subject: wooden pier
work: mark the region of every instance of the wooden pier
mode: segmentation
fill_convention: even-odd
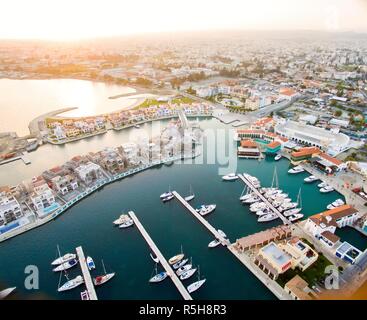
[[[254,187],[252,183],[248,180],[241,174],[238,174],[239,178],[250,188],[252,192],[256,194],[267,206],[268,208],[278,215],[278,217],[282,220],[285,225],[291,225],[291,222],[278,210],[260,193],[258,189]]]
[[[93,282],[88,268],[86,263],[86,259],[83,250],[81,246],[80,246],[76,248],[76,251],[81,269],[82,271],[84,280],[89,297],[90,300],[98,300]]]
[[[138,229],[148,244],[151,249],[159,260],[159,261],[175,285],[182,296],[186,300],[193,300],[187,290],[169,264],[151,238],[133,211],[129,211],[129,215],[134,222],[135,225]]]
[[[219,233],[212,225],[199,214],[186,200],[175,191],[171,192],[189,211],[191,213],[212,233],[214,237],[220,241],[223,246],[226,246],[230,244],[229,240],[225,238],[221,235]]]

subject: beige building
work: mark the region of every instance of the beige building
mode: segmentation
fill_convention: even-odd
[[[308,283],[304,280],[298,275],[294,276],[291,280],[287,282],[284,288],[287,293],[291,295],[294,300],[312,300],[314,297],[313,293],[312,295],[312,290],[308,287]]]

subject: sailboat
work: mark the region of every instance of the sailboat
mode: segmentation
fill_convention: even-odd
[[[59,254],[58,258],[55,259],[51,264],[51,265],[56,266],[64,263],[76,258],[76,255],[71,253],[68,253],[61,257],[60,254]],[[60,253],[59,247],[57,244],[57,247],[58,253]]]
[[[171,196],[172,194],[171,190],[170,189],[170,185],[169,187],[169,191],[164,193],[160,195],[160,199],[162,200],[166,198]]]
[[[16,287],[11,287],[13,288],[8,288],[1,291],[0,292],[0,300],[7,298],[10,294],[16,290]]]
[[[299,192],[297,198],[296,204],[298,205],[293,208],[289,208],[289,209],[284,211],[283,214],[286,217],[292,217],[298,214],[302,209],[302,202],[301,193],[301,189],[300,187]],[[289,220],[291,220],[290,218]],[[303,218],[303,215],[302,216]]]
[[[159,258],[152,253],[150,253],[150,256],[152,260],[156,263],[159,263]]]
[[[58,288],[58,292],[68,291],[69,290],[73,289],[84,283],[84,280],[82,276],[79,275],[73,279],[69,280],[60,287]]]
[[[93,279],[94,285],[97,286],[101,285],[107,282],[112,279],[115,275],[115,273],[111,273],[107,274],[103,260],[102,261],[103,268],[104,272],[104,275],[98,276],[97,277]]]
[[[198,281],[195,282],[191,284],[187,287],[188,292],[191,293],[197,291],[206,281],[206,279],[202,279],[201,281],[200,276],[200,266],[198,266]]]
[[[155,274],[154,276],[150,278],[149,282],[154,283],[162,282],[163,280],[167,278],[168,275],[167,272],[162,272],[158,273],[157,268],[157,264],[155,264]]]
[[[58,266],[53,269],[54,272],[57,272],[64,271],[73,267],[77,265],[78,261],[76,258],[76,256],[73,258],[71,258],[71,254],[67,254],[62,257],[59,249],[59,246],[57,246],[58,254],[59,254],[59,258],[53,261],[52,264],[53,264],[56,262],[62,262]],[[63,262],[66,256],[68,256],[68,257],[65,262]]]
[[[194,199],[195,197],[195,196],[192,190],[192,186],[190,184],[190,195],[184,198],[186,202],[187,201],[188,202]]]
[[[182,246],[181,244],[181,253],[174,256],[169,259],[168,261],[170,265],[173,265],[182,260],[184,257]]]

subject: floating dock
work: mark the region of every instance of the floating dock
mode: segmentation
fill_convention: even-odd
[[[239,178],[250,188],[252,192],[256,194],[267,206],[268,208],[278,215],[278,217],[282,220],[285,225],[291,225],[291,223],[285,216],[280,213],[280,211],[275,208],[259,191],[259,190],[254,187],[252,183],[245,178],[242,174],[238,174]]]
[[[186,200],[175,191],[171,192],[189,211],[191,213],[212,233],[214,237],[220,241],[223,246],[226,246],[230,244],[229,240],[225,238],[221,235],[218,232],[212,225],[199,214]]]
[[[129,211],[129,215],[140,232],[148,244],[151,249],[159,260],[159,261],[175,285],[182,296],[186,300],[193,300],[187,290],[169,264],[151,238],[133,211]]]
[[[88,268],[86,263],[86,259],[83,250],[81,246],[80,246],[76,248],[76,251],[81,269],[82,271],[84,280],[89,297],[89,300],[98,300],[93,282]]]

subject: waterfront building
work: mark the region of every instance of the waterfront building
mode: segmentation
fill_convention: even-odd
[[[282,144],[278,141],[273,141],[266,145],[265,149],[267,154],[274,154],[278,153],[281,149],[282,148]]]
[[[321,152],[311,160],[312,164],[319,169],[329,174],[334,172],[339,171],[347,167],[347,164],[338,159],[334,157],[332,157],[325,153]]]
[[[311,300],[315,297],[307,282],[298,275],[296,275],[290,280],[285,284],[284,290],[295,300]]]
[[[68,175],[62,176],[57,176],[51,179],[50,182],[52,187],[54,191],[61,194],[61,195],[65,195],[70,192],[77,189],[79,185],[78,184],[77,179],[73,176],[69,174]]]
[[[16,198],[11,194],[11,193],[3,191],[0,194],[0,226],[5,225],[23,216],[22,210],[20,205]]]
[[[361,251],[347,242],[343,242],[336,250],[335,255],[339,258],[349,263],[354,264],[358,258],[362,253]]]
[[[325,211],[321,213],[311,216],[306,220],[305,227],[306,231],[310,232],[314,236],[319,239],[324,231],[328,231],[334,234],[337,227],[340,228],[347,226],[351,226],[357,221],[360,216],[358,210],[351,206],[346,204],[337,208]]]
[[[105,148],[105,149],[99,152],[95,153],[89,153],[88,156],[93,163],[98,163],[102,168],[106,170],[112,174],[116,174],[121,172],[125,167],[127,162],[126,160],[116,149],[112,148]]]
[[[266,130],[252,129],[240,129],[236,131],[236,133],[234,139],[238,141],[245,139],[258,139],[263,141],[267,143],[269,143],[273,141],[277,141],[281,143],[283,145],[288,142],[288,139],[272,132],[264,131]]]
[[[320,234],[320,242],[327,246],[328,247],[333,247],[340,241],[340,237],[339,237],[328,230],[324,231]]]
[[[317,147],[303,147],[305,148],[300,148],[300,149],[291,153],[291,162],[295,164],[298,164],[304,161],[310,160],[312,158],[316,156],[321,153],[321,150]]]
[[[55,202],[56,202],[55,197],[52,191],[48,185],[42,177],[37,177],[39,178],[34,178],[32,181],[33,187],[33,191],[30,196],[30,199],[36,211],[38,212],[39,216],[41,216],[46,213],[48,213],[49,208],[54,206]]]
[[[104,176],[102,170],[100,166],[92,162],[88,161],[88,162],[82,164],[76,168],[75,167],[75,172],[78,177],[81,181],[87,185],[89,185],[93,182],[103,177]]]
[[[60,125],[62,124],[57,123],[57,124],[53,130],[53,135],[54,135],[56,140],[58,141],[62,141],[66,139],[66,134],[64,128]]]
[[[259,250],[259,251],[254,261],[257,266],[268,275],[271,279],[276,280],[280,274],[282,274],[292,267],[292,256],[285,252],[275,243],[271,242]]]
[[[278,123],[275,127],[275,132],[280,135],[301,144],[310,146],[314,146],[326,151],[330,155],[334,156],[348,149],[350,140],[348,136],[342,133],[337,133],[329,131],[325,129],[314,126],[312,126],[289,120],[282,123]]]
[[[252,140],[242,140],[237,152],[238,156],[238,157],[245,158],[254,158],[256,159],[261,157],[261,153],[256,143]]]
[[[266,118],[261,118],[257,120],[251,125],[251,129],[267,130],[265,131],[267,131],[273,127],[274,127],[275,123],[275,120],[271,117],[264,117]]]

